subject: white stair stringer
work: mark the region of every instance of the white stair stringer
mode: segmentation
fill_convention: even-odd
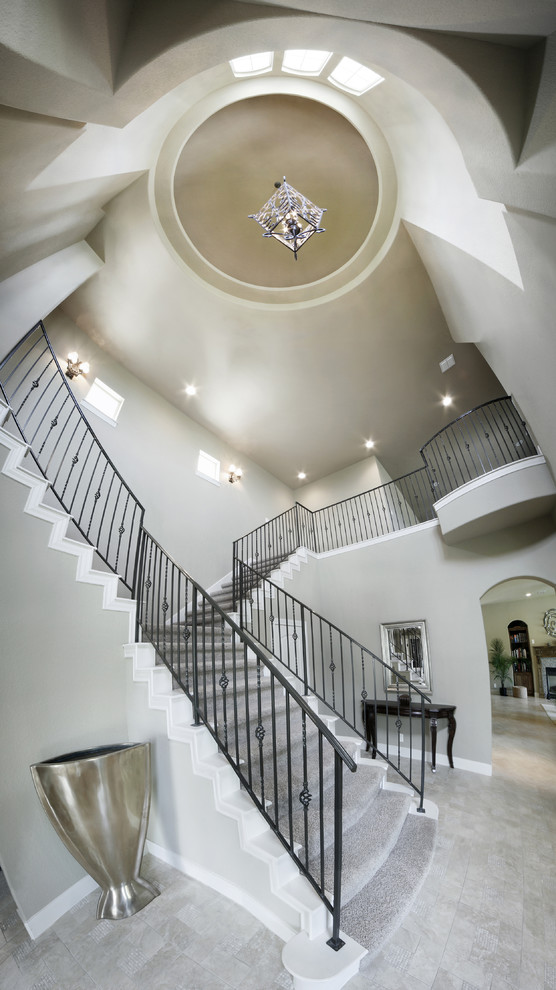
[[[129,616],[129,632],[130,638],[134,636],[136,610],[134,601],[118,595],[119,577],[111,572],[98,570],[93,567],[95,548],[85,543],[68,537],[67,530],[72,520],[70,515],[61,509],[45,504],[43,500],[49,488],[49,482],[26,467],[24,461],[29,448],[22,440],[0,427],[0,444],[9,450],[1,469],[4,475],[28,488],[29,492],[24,508],[26,513],[49,523],[51,527],[48,542],[50,548],[76,557],[76,580],[81,583],[97,585],[102,588],[102,609],[127,612]]]
[[[191,703],[185,694],[172,688],[172,678],[167,668],[156,664],[155,650],[149,644],[132,642],[125,647],[125,655],[133,660],[133,680],[147,683],[149,708],[166,712],[168,739],[187,744],[190,748],[194,773],[211,781],[216,810],[236,822],[240,849],[264,863],[268,872],[269,894],[289,907],[289,916],[294,910],[297,920],[295,925],[278,921],[275,927],[277,934],[286,939],[304,931],[310,940],[326,934],[328,930],[329,916],[322,902],[307,880],[301,876],[291,858],[248,796],[241,788],[239,779],[228,762],[218,749],[208,730],[204,726],[194,727]],[[275,904],[276,917],[280,918],[279,905]]]

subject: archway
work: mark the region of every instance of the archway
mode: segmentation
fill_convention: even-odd
[[[552,610],[556,610],[556,591],[554,585],[540,579],[529,577],[519,577],[500,582],[488,590],[480,599],[488,648],[494,638],[501,639],[505,650],[513,661],[509,676],[512,687],[528,686],[529,679],[526,675],[530,672],[532,690],[527,691],[536,697],[545,698],[548,692],[546,671],[552,657],[556,668],[556,636],[551,636],[546,627],[550,627],[549,618]],[[491,675],[491,686],[494,690],[493,679]]]

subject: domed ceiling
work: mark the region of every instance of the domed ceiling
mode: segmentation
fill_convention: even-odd
[[[300,285],[320,280],[345,265],[363,244],[375,218],[379,193],[377,170],[368,146],[353,126],[343,116],[325,104],[293,96],[270,94],[232,103],[207,119],[185,143],[176,165],[174,179],[175,208],[186,233],[205,260],[229,276],[243,282],[275,288]],[[274,184],[285,176],[289,184],[326,211],[322,221],[326,233],[313,236],[294,259],[293,253],[272,239],[263,238],[262,228],[248,216],[257,212],[275,191]]]

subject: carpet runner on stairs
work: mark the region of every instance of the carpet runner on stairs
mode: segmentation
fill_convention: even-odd
[[[197,652],[205,676],[200,678],[199,701],[207,720],[225,738],[233,758],[248,768],[250,787],[297,853],[300,861],[318,874],[321,869],[327,891],[333,890],[334,778],[334,757],[331,745],[320,740],[315,724],[287,702],[284,688],[255,660],[238,662],[229,631],[222,640],[222,627],[211,628],[206,615],[197,615]],[[432,861],[436,835],[436,821],[427,815],[410,813],[413,793],[407,788],[390,789],[385,779],[386,766],[360,757],[356,773],[344,772],[343,817],[342,905],[341,928],[374,956],[398,928],[416,896]],[[232,589],[230,581],[211,597],[226,611],[232,609]],[[183,621],[169,624],[166,635],[170,640],[183,635]],[[293,684],[294,680],[285,667],[283,672]],[[353,752],[359,748],[354,737]],[[191,626],[191,615],[185,619]]]

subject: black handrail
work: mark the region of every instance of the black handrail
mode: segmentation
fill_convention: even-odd
[[[203,722],[271,828],[312,885],[332,915],[332,937],[329,943],[336,950],[343,944],[339,936],[341,893],[342,780],[344,767],[355,773],[357,766],[351,756],[283,673],[248,632],[240,627],[197,582],[176,563],[147,532],[143,531],[136,593],[137,619],[144,639],[150,641],[176,683],[191,700],[196,725]],[[333,873],[336,879],[333,901],[327,892],[325,878]],[[333,821],[328,818],[322,795],[328,790],[328,805],[338,809]],[[297,764],[293,766],[293,754],[297,754]]]
[[[108,456],[85,418],[54,353],[41,320],[33,327],[0,363],[0,389],[16,426],[40,472],[63,508],[72,518],[80,533],[129,590],[133,589],[144,510]]]
[[[421,797],[419,810],[423,810],[425,751],[424,737],[421,732],[417,742],[418,755],[413,754],[413,729],[411,721],[408,730],[409,735],[408,758],[402,755],[399,720],[403,715],[403,706],[408,700],[414,707],[421,704],[424,725],[424,706],[430,699],[410,675],[413,664],[410,657],[405,657],[404,674],[379,657],[358,641],[248,565],[235,560],[239,597],[240,625],[299,680],[303,694],[316,696],[358,736],[366,740],[362,724],[362,703],[387,697],[391,699],[391,714],[386,713],[386,741],[384,749],[376,748],[380,755]],[[390,741],[392,725],[397,730],[398,742],[393,755]]]

